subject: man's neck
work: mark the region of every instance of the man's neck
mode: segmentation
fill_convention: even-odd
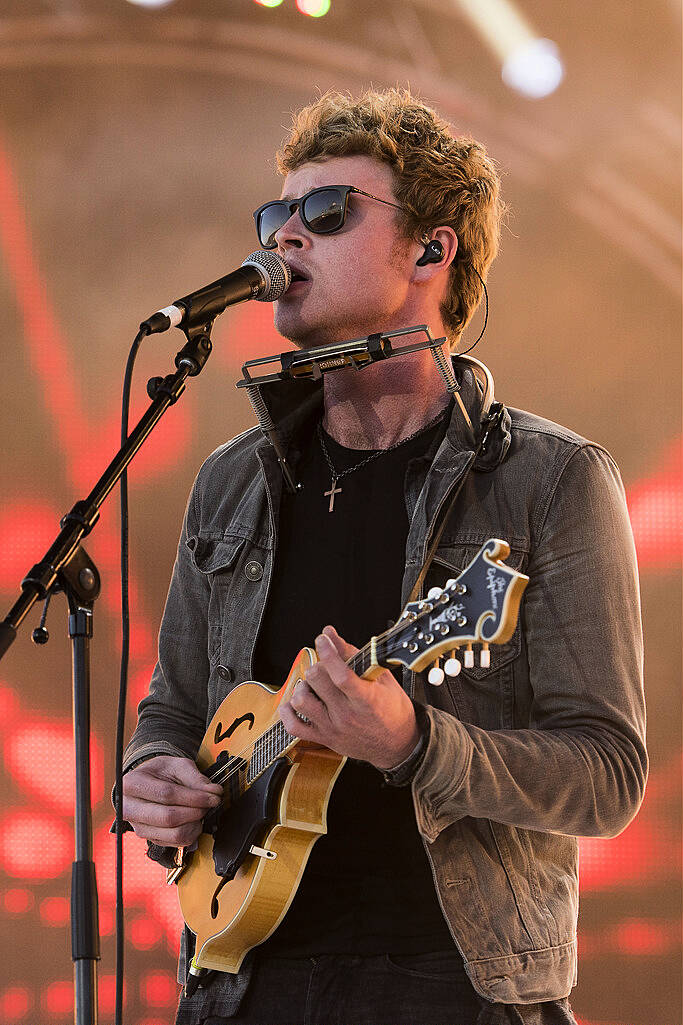
[[[448,403],[449,397],[429,350],[401,357],[395,357],[360,371],[348,370],[339,371],[324,377],[324,428],[340,444],[353,449],[386,449],[404,440],[431,421]]]

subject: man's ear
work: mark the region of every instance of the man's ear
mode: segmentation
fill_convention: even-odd
[[[445,270],[452,262],[456,255],[458,247],[458,238],[454,230],[448,226],[441,226],[424,233],[420,240],[416,244],[418,250],[415,265],[418,270],[415,276],[423,280],[433,277],[436,272]]]

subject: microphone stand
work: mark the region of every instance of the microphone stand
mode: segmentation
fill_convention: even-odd
[[[213,348],[210,337],[213,318],[206,323],[186,329],[187,344],[175,356],[176,372],[163,378],[153,378],[147,383],[151,404],[87,497],[77,502],[60,522],[61,530],[41,560],[33,566],[21,583],[22,593],[0,625],[0,660],[14,641],[18,628],[38,600],[47,602],[54,593],[65,591],[68,604],[68,630],[72,645],[72,681],[76,771],[75,860],[72,866],[71,916],[74,977],[75,1025],[98,1025],[96,963],[100,957],[97,886],[92,851],[92,816],[90,782],[90,639],[93,634],[94,603],[100,592],[100,578],[96,567],[80,543],[98,521],[100,508],[129,464],[168,407],[176,402],[185,389],[185,380],[200,373]],[[48,635],[44,629],[33,639],[45,641]]]

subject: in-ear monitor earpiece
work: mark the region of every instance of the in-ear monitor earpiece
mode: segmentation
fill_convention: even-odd
[[[430,239],[425,235],[419,240],[425,247],[425,251],[416,262],[416,266],[423,266],[432,263],[439,263],[443,259],[444,251],[442,243],[437,239]]]

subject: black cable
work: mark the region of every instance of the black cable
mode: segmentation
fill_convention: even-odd
[[[123,471],[120,480],[121,571],[121,599],[122,641],[116,735],[115,768],[116,894],[116,992],[115,1019],[116,1025],[122,1025],[124,948],[123,869],[123,842],[122,787],[123,747],[124,743],[130,633],[128,570],[128,499],[127,470]],[[129,354],[124,377],[122,397],[121,430],[121,446],[127,441],[131,385],[134,365],[141,342],[149,332],[142,328],[134,340]]]
[[[475,342],[467,349],[462,352],[455,353],[456,355],[461,356],[471,352],[481,339],[486,329],[489,312],[489,308],[488,295],[485,283],[481,276],[474,266],[472,264],[472,268],[482,284],[484,290],[485,300],[485,318],[483,326],[479,335]]]

